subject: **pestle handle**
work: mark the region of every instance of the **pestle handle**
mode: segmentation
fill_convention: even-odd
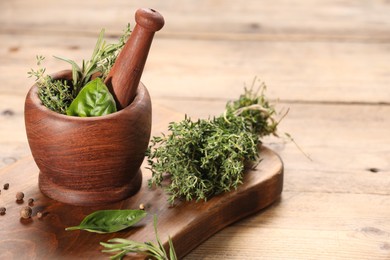
[[[140,80],[147,58],[149,51],[155,32],[161,29],[164,25],[164,19],[162,15],[153,9],[142,8],[137,10],[135,15],[136,25],[125,45],[116,60],[105,81],[105,83],[116,100],[118,110],[127,106],[132,102],[135,97]]]

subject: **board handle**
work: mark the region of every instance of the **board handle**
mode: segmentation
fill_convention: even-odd
[[[140,80],[155,32],[160,30],[164,25],[164,17],[158,12],[149,8],[141,8],[136,11],[135,15],[136,25],[125,45],[116,60],[105,81],[108,88],[115,98],[118,110],[127,106],[132,102],[135,97]]]

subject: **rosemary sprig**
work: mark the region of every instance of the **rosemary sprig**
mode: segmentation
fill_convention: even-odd
[[[157,228],[157,218],[155,214],[154,219],[154,230],[157,244],[150,242],[146,242],[142,243],[126,239],[118,238],[110,239],[107,243],[103,242],[99,243],[106,248],[101,252],[112,253],[117,253],[109,259],[122,259],[126,254],[131,253],[138,253],[147,255],[155,259],[160,260],[177,260],[176,252],[175,252],[171,238],[169,238],[169,257],[158,235]]]
[[[149,181],[149,186],[164,186],[169,194],[169,202],[174,203],[175,199],[180,198],[187,200],[206,200],[214,195],[236,189],[243,181],[245,167],[247,163],[257,161],[261,137],[272,134],[276,135],[278,122],[275,118],[276,113],[274,107],[270,105],[264,94],[266,86],[262,84],[257,91],[253,91],[254,83],[250,89],[245,88],[245,92],[236,101],[228,103],[224,114],[218,117],[193,121],[186,116],[181,122],[173,122],[168,125],[169,134],[152,138],[147,154],[149,166],[152,172],[152,177]],[[164,178],[169,178],[168,184],[163,184]]]

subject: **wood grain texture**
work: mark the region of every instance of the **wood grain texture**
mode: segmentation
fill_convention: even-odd
[[[0,258],[6,259],[103,259],[108,257],[100,252],[102,248],[98,243],[115,237],[128,238],[139,242],[148,241],[155,241],[153,225],[153,215],[157,214],[159,235],[166,247],[168,243],[168,235],[172,238],[177,254],[181,258],[210,236],[226,226],[244,217],[254,213],[270,205],[281,195],[283,183],[283,166],[279,157],[267,148],[263,147],[260,154],[262,161],[257,170],[248,171],[245,176],[244,183],[237,190],[211,198],[207,203],[197,202],[179,202],[173,207],[167,203],[168,196],[159,188],[151,189],[147,188],[147,180],[151,177],[150,172],[142,168],[144,179],[141,189],[135,196],[120,202],[98,207],[80,207],[64,204],[47,198],[39,191],[37,183],[38,171],[31,157],[27,158],[12,166],[0,172],[1,179],[10,183],[10,189],[2,192],[2,201],[7,208],[7,213],[1,217],[0,227],[0,237],[7,240],[0,239]],[[87,215],[98,209],[137,209],[142,202],[145,206],[149,215],[134,228],[112,234],[101,235],[82,231],[66,232],[65,227],[77,225]],[[26,195],[26,200],[31,197],[35,199],[32,218],[27,220],[19,220],[19,211],[24,203],[15,203],[14,194],[18,191],[23,191]],[[43,212],[44,216],[40,220],[36,216],[37,211]]]
[[[195,118],[220,114],[227,100],[236,98],[242,92],[243,82],[249,84],[256,75],[268,84],[268,96],[278,101],[278,107],[290,107],[290,112],[279,127],[281,131],[289,132],[314,161],[308,161],[291,142],[271,138],[263,141],[283,158],[285,165],[284,191],[281,200],[268,209],[234,224],[217,233],[191,252],[185,259],[306,259],[335,260],[367,259],[384,260],[390,258],[389,223],[390,160],[389,155],[390,101],[390,38],[390,2],[386,0],[369,1],[341,0],[281,0],[269,1],[247,0],[243,5],[232,0],[144,1],[100,0],[77,1],[73,0],[45,1],[14,0],[0,2],[0,121],[0,167],[30,155],[24,131],[23,116],[24,97],[33,81],[25,76],[30,67],[35,68],[35,54],[46,55],[46,66],[49,73],[64,69],[64,64],[52,58],[52,55],[64,56],[80,62],[82,58],[89,58],[101,28],[105,28],[110,41],[114,42],[127,22],[134,25],[133,14],[138,7],[152,7],[164,14],[166,25],[156,36],[142,78],[152,97],[154,113],[166,109],[180,113],[166,113],[170,121],[182,119],[181,114],[186,113]],[[0,240],[6,245],[8,240],[0,232]],[[153,125],[158,124],[158,117],[153,117]],[[48,241],[56,242],[52,236]]]
[[[364,194],[306,192],[301,191],[295,192],[288,192],[284,191],[281,200],[269,208],[231,226],[218,233],[193,251],[184,259],[188,260],[203,259],[323,259],[333,259],[337,260],[358,259],[386,260],[390,258],[389,241],[389,224],[388,217],[390,205],[390,196]],[[363,201],[364,207],[360,206]]]
[[[390,10],[390,4],[387,0],[377,1],[319,0],[314,2],[309,0],[277,0],[270,3],[256,0],[248,0],[245,5],[238,3],[234,0],[192,0],[179,3],[173,0],[158,2],[151,0],[125,2],[120,0],[102,0],[97,3],[91,0],[80,2],[76,0],[62,0],[54,2],[48,2],[44,0],[37,0],[33,2],[26,0],[18,0],[11,3],[6,1],[0,3],[2,15],[0,21],[2,31],[15,32],[25,31],[48,32],[57,34],[68,33],[94,33],[102,27],[117,33],[122,29],[116,26],[129,22],[129,13],[133,13],[140,7],[150,7],[160,11],[169,22],[161,34],[168,37],[187,38],[225,38],[238,39],[242,37],[249,37],[256,40],[266,39],[274,41],[289,39],[308,40],[331,40],[374,41],[389,40],[390,23],[388,17]],[[13,19],[16,15],[19,19]]]
[[[296,42],[284,41],[278,42],[242,40],[238,41],[222,40],[217,41],[176,39],[158,39],[159,32],[153,42],[156,47],[151,49],[142,79],[153,97],[164,98],[209,99],[226,100],[235,98],[242,92],[244,84],[250,85],[255,76],[267,83],[270,98],[288,102],[363,103],[381,103],[388,104],[390,99],[390,88],[386,87],[390,81],[390,62],[389,55],[390,43],[355,43],[331,41],[327,42]],[[77,36],[36,36],[22,35],[17,37],[5,36],[0,46],[5,52],[0,67],[1,71],[9,71],[9,75],[0,75],[4,83],[0,85],[0,94],[25,95],[34,80],[27,78],[27,71],[31,68],[36,68],[35,59],[36,53],[46,56],[45,65],[49,74],[69,67],[65,63],[52,58],[52,55],[59,55],[73,59],[80,63],[82,59],[90,57],[99,29],[91,37]],[[19,51],[11,53],[6,52],[14,46],[19,46]],[[28,41],[28,45],[19,43]]]
[[[390,29],[388,15],[390,6],[386,1],[362,2],[343,1],[297,1],[277,1],[263,5],[257,1],[249,1],[247,5],[238,5],[233,2],[209,1],[191,1],[178,5],[171,2],[158,3],[151,1],[144,2],[145,6],[153,7],[162,12],[168,21],[163,30],[155,36],[155,45],[148,60],[143,78],[152,95],[157,97],[216,98],[231,99],[240,93],[244,82],[249,84],[256,75],[269,85],[272,98],[290,101],[323,102],[337,102],[388,103],[390,99],[390,89],[385,87],[389,81],[389,39],[384,39]],[[3,3],[1,28],[5,30],[2,36],[0,58],[0,70],[11,73],[0,77],[3,83],[0,87],[0,94],[13,93],[24,94],[32,82],[23,76],[30,67],[35,67],[34,58],[37,53],[47,56],[46,65],[50,73],[63,69],[65,64],[52,59],[52,55],[60,55],[79,61],[89,58],[101,27],[105,28],[108,35],[116,39],[129,21],[134,25],[133,13],[142,3],[135,1],[130,3],[102,1],[93,9],[88,1],[73,7],[72,2],[50,3],[43,1],[28,2],[19,0],[11,4]],[[195,36],[183,36],[184,31],[193,32]],[[8,25],[18,29],[7,31]],[[11,23],[13,16],[20,18]],[[15,87],[11,90],[7,87],[11,84]],[[228,33],[234,33],[235,37],[230,37]],[[56,10],[59,5],[63,11]],[[219,35],[216,39],[213,34]]]

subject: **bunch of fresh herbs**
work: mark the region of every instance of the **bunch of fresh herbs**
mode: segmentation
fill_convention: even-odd
[[[72,82],[62,79],[54,79],[49,75],[46,74],[46,69],[41,66],[42,62],[45,58],[42,56],[37,56],[37,60],[38,70],[31,69],[28,73],[30,77],[34,77],[39,88],[38,93],[39,97],[44,105],[53,111],[63,114],[67,114],[67,110],[73,101],[77,96],[83,87],[89,83],[93,77],[100,77],[103,82],[112,67],[119,53],[125,44],[127,39],[131,33],[130,25],[127,26],[118,43],[109,44],[104,39],[104,29],[101,30],[96,44],[90,59],[82,61],[82,65],[80,66],[74,61],[69,59],[57,57],[56,58],[64,61],[70,64],[72,69]]]
[[[169,194],[169,200],[172,204],[178,198],[188,200],[206,200],[214,195],[236,189],[243,181],[245,167],[248,163],[258,161],[259,148],[261,144],[261,137],[277,133],[277,127],[279,122],[275,119],[276,111],[263,94],[266,87],[263,82],[256,92],[254,89],[256,79],[250,88],[245,88],[245,92],[236,101],[227,103],[224,115],[210,119],[201,119],[194,121],[187,116],[180,122],[173,122],[168,125],[169,134],[153,137],[147,152],[148,162],[153,175],[149,182],[149,186],[164,186]],[[165,178],[170,180],[164,183]]]

